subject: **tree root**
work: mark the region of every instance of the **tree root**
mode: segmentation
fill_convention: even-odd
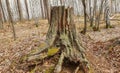
[[[78,73],[78,72],[80,68],[79,66],[75,69],[74,73]]]
[[[55,68],[54,73],[60,73],[62,69],[62,66],[64,58],[64,53],[62,53],[58,62],[58,63]]]
[[[86,58],[84,48],[80,45],[79,40],[80,39],[77,39],[73,41],[73,45],[72,46],[69,39],[66,35],[62,35],[61,40],[61,46],[59,48],[61,49],[56,48],[59,49],[54,53],[50,55],[48,55],[48,53],[51,48],[51,46],[43,47],[40,51],[38,50],[33,51],[29,54],[23,57],[22,61],[24,62],[25,60],[27,64],[29,62],[31,63],[29,64],[30,66],[32,61],[32,65],[34,64],[38,64],[42,62],[39,62],[45,59],[46,58],[50,58],[48,57],[53,56],[57,54],[57,53],[61,53],[58,63],[55,67],[54,73],[60,73],[62,69],[62,65],[64,61],[63,62],[64,58],[68,58],[71,62],[72,61],[76,63],[79,62],[81,64],[85,72],[85,73],[89,73],[85,71],[90,68],[88,67],[90,67],[89,64],[88,60]],[[79,71],[79,67],[82,67],[80,66],[78,66],[75,71],[75,73],[77,73]],[[54,51],[53,49],[52,52]],[[56,42],[58,42],[57,40]],[[56,46],[55,44],[54,46]]]

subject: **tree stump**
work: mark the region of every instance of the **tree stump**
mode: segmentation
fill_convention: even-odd
[[[80,65],[79,65],[75,71],[75,73],[77,73],[79,69],[79,66],[81,67],[82,66],[84,70],[83,69],[84,73],[89,73],[89,64],[86,58],[85,53],[85,48],[83,48],[81,43],[76,34],[76,29],[73,18],[74,18],[73,16],[74,12],[73,14],[73,8],[67,8],[66,10],[64,6],[54,6],[56,7],[52,7],[51,12],[50,24],[47,35],[46,34],[46,38],[47,44],[46,42],[45,46],[40,49],[37,49],[37,50],[33,52],[33,51],[25,57],[23,59],[28,62],[28,61],[32,61],[37,59],[37,62],[39,58],[41,60],[47,57],[49,57],[48,54],[43,57],[41,57],[41,53],[44,52],[49,52],[51,48],[52,47],[56,47],[57,49],[57,51],[53,54],[49,56],[53,56],[57,54],[58,52],[60,55],[60,57],[58,63],[55,68],[54,73],[60,73],[62,69],[62,65],[64,61],[64,57],[65,58],[69,59],[69,61],[74,61],[72,62],[78,63],[78,61]]]

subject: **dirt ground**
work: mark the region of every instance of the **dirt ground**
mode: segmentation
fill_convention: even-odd
[[[45,36],[47,32],[49,25],[47,22],[47,20],[40,20],[39,23],[39,27],[35,27],[34,22],[32,21],[17,22],[15,25],[17,40],[14,41],[13,38],[11,28],[9,24],[7,23],[4,24],[4,29],[0,30],[0,73],[50,73],[50,72],[53,68],[55,64],[56,60],[53,61],[55,62],[51,61],[53,60],[45,61],[43,65],[36,66],[33,70],[29,71],[27,70],[29,69],[24,70],[17,67],[19,60],[21,56],[26,54],[29,53],[30,50],[39,48],[40,44],[43,43],[46,37]],[[82,18],[80,19],[76,19],[75,22],[77,27],[78,35],[81,40],[82,44],[87,48],[86,50],[86,54],[89,61],[95,71],[95,73],[120,73],[120,21],[112,21],[111,24],[115,27],[113,28],[105,29],[103,23],[101,26],[101,30],[95,32],[91,30],[92,29],[88,27],[88,30],[86,35],[83,35],[79,33],[79,30],[81,30],[83,26],[83,20]],[[71,62],[71,68],[69,65],[65,65],[64,64],[62,73],[72,73],[75,67],[75,64],[73,64],[73,66]],[[117,16],[116,18],[118,18]],[[80,73],[82,73],[81,71]]]

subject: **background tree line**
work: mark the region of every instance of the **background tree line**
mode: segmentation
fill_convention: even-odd
[[[60,4],[67,6],[65,7],[69,6],[74,7],[74,14],[77,15],[82,15],[85,13],[83,12],[84,8],[82,2],[82,0],[0,0],[0,18],[2,22],[6,22],[9,21],[10,17],[9,15],[8,4],[7,4],[8,2],[10,7],[9,8],[11,12],[12,18],[13,21],[26,20],[34,19],[39,18],[48,18],[50,11],[50,7],[53,6],[62,5]],[[102,0],[91,0],[86,0],[86,11],[89,16],[92,10],[93,11],[94,9],[96,9],[96,13],[98,13],[99,9],[100,9]],[[118,0],[109,0],[110,8],[111,13],[116,13],[120,12],[120,1]],[[96,6],[95,4],[94,6],[95,1],[96,1]],[[95,8],[94,7],[95,6]]]

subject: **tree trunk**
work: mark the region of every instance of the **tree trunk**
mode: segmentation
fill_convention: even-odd
[[[0,29],[3,29],[3,24],[2,21],[3,23],[2,18],[2,7],[0,5]],[[0,3],[1,5],[1,0]]]
[[[0,29],[3,29],[2,18],[1,7],[0,10]]]
[[[106,0],[105,3],[105,11],[104,9],[105,13],[104,13],[105,15],[104,18],[105,16],[106,28],[110,28],[111,27],[110,24],[110,9],[109,0]]]
[[[91,5],[91,0],[89,0],[89,5],[90,17],[90,27],[94,26],[93,25],[93,23],[94,15],[93,17],[94,12],[92,12],[92,8],[93,9]]]
[[[46,18],[44,16],[44,9],[43,4],[43,0],[40,0],[40,6],[41,4],[40,8],[41,7],[42,18]]]
[[[25,0],[26,12],[27,10],[28,21],[30,18],[29,14],[28,5],[27,0]]]
[[[110,24],[109,11],[109,9],[107,9],[105,13],[105,16],[106,28],[110,28],[111,27]]]
[[[50,23],[50,8],[51,8],[49,4],[49,1],[47,0],[43,0],[44,8],[45,18],[48,19],[48,23]]]
[[[84,34],[86,34],[87,28],[87,15],[86,4],[86,0],[82,0],[82,2],[84,9],[84,28],[82,32]]]
[[[81,43],[76,34],[76,29],[73,19],[73,8],[67,8],[66,10],[64,6],[60,6],[56,7],[52,7],[51,11],[51,15],[50,22],[51,20],[50,24],[46,38],[47,44],[44,45],[46,46],[41,48],[43,49],[36,50],[35,49],[33,53],[33,51],[26,56],[27,57],[23,59],[22,62],[24,62],[24,61],[28,63],[30,60],[30,62],[35,60],[41,59],[39,60],[44,59],[40,57],[42,52],[45,52],[46,49],[48,54],[51,49],[50,47],[56,47],[56,48],[58,51],[54,54],[50,55],[48,55],[44,56],[44,58],[51,56],[57,55],[56,54],[56,53],[61,55],[60,56],[58,63],[55,68],[54,73],[60,73],[62,69],[62,65],[64,61],[64,58],[66,58],[70,61],[72,61],[76,63],[80,62],[79,63],[80,65],[78,66],[82,67],[80,66],[82,65],[84,73],[89,73],[89,64],[86,58],[85,53],[85,48],[83,48]]]
[[[2,4],[1,0],[0,0],[0,4],[2,15],[3,21],[1,22],[5,22],[6,21],[5,18],[5,14],[3,10],[4,10]]]
[[[23,20],[23,16],[22,11],[20,0],[17,0],[18,11],[19,13],[19,17],[21,21]]]
[[[14,24],[15,22],[13,20],[12,15],[13,15],[11,11],[10,6],[9,0],[6,0],[7,8],[9,16],[10,23],[12,28],[12,32],[13,34],[14,40],[16,40],[16,36]]]
[[[100,20],[103,8],[103,5],[105,0],[102,0],[101,3],[99,10],[99,13],[96,18],[96,22],[95,27],[97,32],[99,30]]]

